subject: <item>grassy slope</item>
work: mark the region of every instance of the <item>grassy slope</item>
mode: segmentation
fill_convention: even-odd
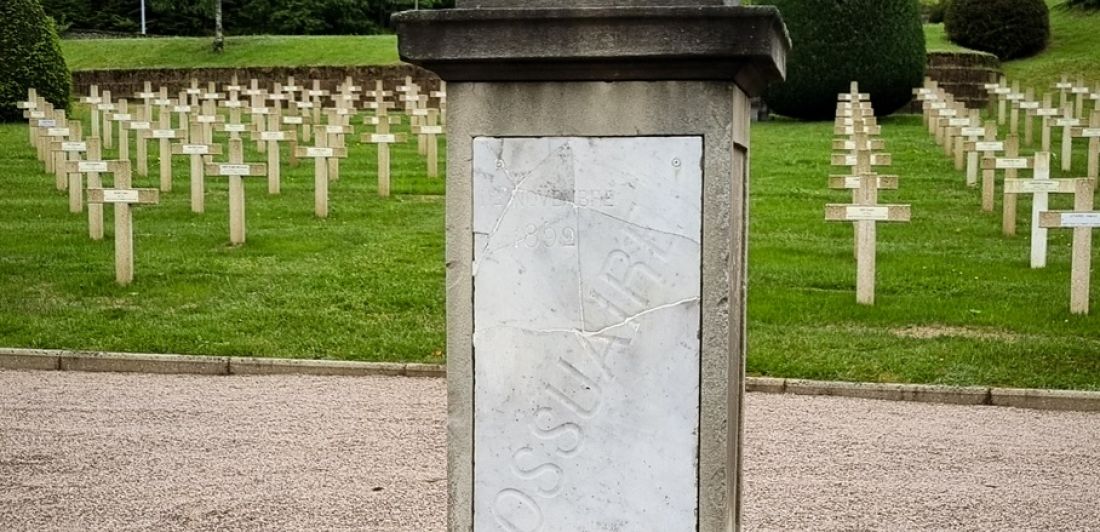
[[[79,40],[62,40],[63,52],[70,68],[75,70],[140,68],[242,67],[246,66],[353,65],[395,64],[399,62],[396,47],[396,37],[391,35],[371,36],[261,36],[229,37],[223,54],[211,52],[211,38],[101,39]]]
[[[1010,81],[1019,80],[1023,87],[1033,87],[1040,90],[1052,90],[1052,86],[1063,74],[1095,81],[1100,77],[1100,11],[1088,11],[1065,8],[1062,0],[1046,0],[1049,6],[1052,31],[1051,42],[1043,53],[1030,58],[1004,62],[1003,67],[1006,75]],[[926,45],[930,51],[956,51],[965,49],[948,40],[942,24],[925,24]]]

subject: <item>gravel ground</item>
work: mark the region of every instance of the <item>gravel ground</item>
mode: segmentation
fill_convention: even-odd
[[[300,377],[210,377],[88,373],[0,371],[0,530],[328,530],[335,529],[433,531],[445,528],[445,382],[439,379]],[[747,406],[745,525],[749,530],[1055,529],[1100,531],[1100,415],[884,402],[834,398],[750,394]]]

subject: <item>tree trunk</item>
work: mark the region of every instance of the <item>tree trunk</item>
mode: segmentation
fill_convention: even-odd
[[[222,0],[215,0],[215,37],[213,45],[213,51],[216,53],[221,53],[224,49],[224,38],[222,16]]]

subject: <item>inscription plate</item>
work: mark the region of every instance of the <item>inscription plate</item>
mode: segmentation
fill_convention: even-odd
[[[473,142],[474,335],[474,527],[476,531],[593,530],[696,531],[699,409],[702,141],[701,137],[567,138],[475,138]]]
[[[1061,213],[1061,226],[1067,228],[1075,228],[1080,227],[1093,228],[1100,227],[1100,212],[1084,212],[1070,213]]]
[[[139,203],[139,191],[130,189],[106,189],[102,191],[104,203]]]

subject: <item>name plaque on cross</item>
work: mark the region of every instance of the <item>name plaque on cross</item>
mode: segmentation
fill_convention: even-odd
[[[77,170],[81,173],[90,173],[92,172],[105,173],[109,172],[107,161],[77,161]]]
[[[102,191],[102,203],[138,203],[140,199],[139,191],[131,189],[106,189]]]
[[[247,176],[251,175],[251,166],[247,164],[217,164],[219,175],[226,176]]]

